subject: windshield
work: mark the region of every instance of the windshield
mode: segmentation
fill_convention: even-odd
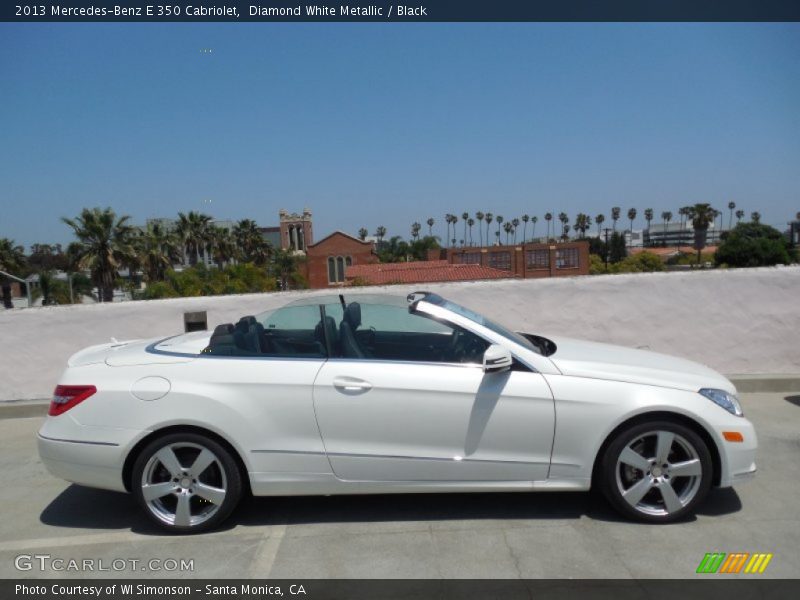
[[[465,307],[434,294],[426,295],[424,300],[438,306],[440,306],[489,329],[495,333],[534,352],[541,354],[540,349],[535,346],[532,342],[523,336]]]

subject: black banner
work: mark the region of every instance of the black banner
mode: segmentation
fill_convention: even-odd
[[[721,597],[742,599],[761,598],[772,600],[794,599],[800,596],[800,580],[768,580],[757,577],[728,579],[713,576],[702,580],[315,580],[132,580],[88,579],[60,580],[0,580],[0,599],[60,600],[91,598],[97,600],[135,599],[140,600],[162,600],[170,598],[189,600],[228,598],[232,600],[268,600],[276,598],[292,598],[306,600],[369,600],[418,599],[467,600],[531,600],[605,599],[610,600],[688,600]]]
[[[317,2],[254,0],[247,2],[236,0],[204,0],[181,2],[174,0],[112,1],[56,0],[52,2],[23,2],[1,3],[0,20],[15,22],[71,22],[167,22],[172,21],[195,22],[338,22],[528,22],[603,21],[624,22],[647,21],[704,21],[731,22],[754,21],[800,21],[800,3],[796,0],[418,0],[400,4],[378,0],[349,2],[321,0]]]

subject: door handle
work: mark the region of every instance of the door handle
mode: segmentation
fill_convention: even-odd
[[[366,392],[372,388],[372,384],[366,381],[348,377],[337,377],[333,379],[333,385],[338,389],[348,392]]]

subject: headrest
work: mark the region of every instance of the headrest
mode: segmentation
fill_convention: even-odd
[[[349,303],[344,311],[343,320],[349,324],[353,330],[357,329],[361,324],[361,309],[360,304],[356,302]]]
[[[229,323],[221,324],[216,327],[213,332],[212,337],[217,336],[224,335],[228,335],[233,332],[234,326]]]
[[[235,325],[235,329],[244,333],[248,331],[252,325],[256,323],[256,320],[254,316],[245,316],[240,319]]]

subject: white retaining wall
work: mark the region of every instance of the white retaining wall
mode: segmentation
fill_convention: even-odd
[[[388,292],[402,295],[424,286],[518,330],[574,337],[649,349],[696,360],[726,374],[800,373],[800,267],[620,275],[534,280],[516,280],[354,289],[350,293]],[[190,298],[0,311],[0,401],[49,398],[68,357],[82,347],[108,341],[173,335],[182,331],[184,311],[208,310],[209,327],[279,306],[301,294],[330,293],[323,291]]]

